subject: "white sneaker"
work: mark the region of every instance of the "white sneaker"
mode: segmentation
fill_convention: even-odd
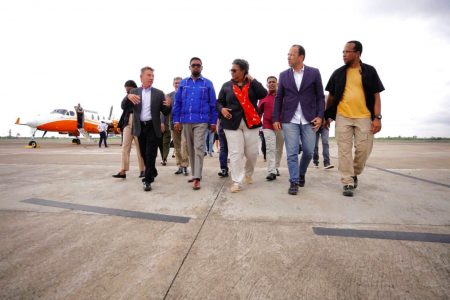
[[[241,191],[240,185],[237,183],[233,183],[231,187],[230,186],[230,190],[232,193],[236,193],[240,191]]]
[[[248,184],[252,184],[253,182],[253,180],[251,176],[245,176],[245,183]]]
[[[324,169],[330,169],[334,168],[334,165],[331,164],[326,166],[325,165]]]

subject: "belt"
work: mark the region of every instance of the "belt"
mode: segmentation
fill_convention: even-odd
[[[148,120],[150,121],[141,121],[141,125],[145,126],[150,125],[152,125],[152,120]]]

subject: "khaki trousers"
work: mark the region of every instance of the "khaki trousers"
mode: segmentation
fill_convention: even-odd
[[[182,132],[185,138],[188,150],[191,167],[192,178],[200,179],[202,178],[202,174],[204,155],[204,143],[205,135],[209,125],[205,123],[184,123]]]
[[[176,159],[176,165],[180,167],[187,167],[189,166],[189,162],[188,153],[186,142],[182,131],[172,130],[172,137],[174,145],[174,152]]]
[[[266,145],[267,170],[269,174],[276,174],[276,169],[278,169],[280,165],[280,161],[282,156],[283,151],[284,141],[283,133],[281,130],[277,131],[270,129],[263,129]]]
[[[138,137],[132,135],[133,114],[130,114],[128,123],[123,129],[122,136],[123,134],[122,151],[122,155],[121,170],[128,171],[130,162],[130,153],[132,145],[133,139],[135,143],[137,156],[139,165],[139,169],[141,172],[144,171],[145,167],[143,158],[141,154],[138,139]]]
[[[252,176],[253,174],[259,152],[259,128],[249,129],[246,125],[243,118],[237,130],[232,130],[224,129],[227,140],[228,147],[228,151],[230,158],[231,175],[233,182],[242,185],[245,176]]]
[[[368,118],[353,119],[344,117],[338,114],[336,118],[336,123],[335,127],[336,131],[336,137],[338,148],[338,167],[341,177],[342,184],[347,185],[352,185],[354,184],[352,176],[356,176],[361,174],[365,166],[367,160],[372,150],[373,144],[373,134],[371,131],[371,120]],[[355,148],[354,159],[352,154],[353,143]]]

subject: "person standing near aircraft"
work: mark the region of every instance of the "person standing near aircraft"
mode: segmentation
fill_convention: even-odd
[[[131,90],[127,97],[129,101],[133,104],[133,134],[138,137],[141,151],[144,158],[145,166],[145,176],[143,179],[144,191],[152,191],[151,184],[157,175],[157,171],[155,165],[158,147],[161,139],[161,125],[160,112],[167,116],[170,112],[171,106],[171,99],[165,95],[162,91],[153,87],[154,75],[154,69],[148,66],[141,68],[140,78],[142,83],[142,87]]]
[[[176,93],[173,111],[174,129],[180,131],[183,125],[183,131],[186,141],[190,158],[192,178],[189,182],[193,182],[193,189],[196,190],[200,189],[200,181],[202,177],[202,173],[204,156],[204,146],[205,134],[209,127],[212,132],[216,131],[217,112],[215,108],[216,106],[216,97],[214,87],[212,82],[201,75],[202,69],[202,63],[201,59],[197,57],[193,57],[190,61],[191,76],[182,80]]]
[[[320,73],[318,69],[304,65],[305,53],[305,49],[299,45],[293,45],[290,49],[288,55],[288,61],[290,68],[284,71],[280,74],[277,94],[275,98],[275,104],[272,118],[274,130],[283,130],[286,148],[288,168],[290,177],[290,186],[287,192],[291,195],[296,195],[298,192],[298,186],[303,187],[305,184],[305,177],[309,163],[311,162],[316,139],[316,135],[315,131],[321,126],[324,115],[324,111],[325,101],[323,87]],[[301,142],[303,151],[300,163],[298,157],[300,140]]]
[[[139,142],[137,137],[133,136],[132,132],[133,124],[133,107],[132,103],[128,100],[126,95],[122,101],[121,105],[123,112],[119,121],[119,128],[121,129],[122,137],[122,150],[121,169],[119,173],[112,175],[112,177],[117,178],[126,178],[126,173],[129,169],[130,159],[130,153],[133,140],[135,144],[140,173],[139,177],[144,177],[144,170],[145,166],[143,158],[140,151]],[[137,88],[136,83],[132,80],[128,80],[125,84],[125,88],[127,96],[133,88]]]
[[[99,148],[101,148],[102,140],[104,143],[105,148],[107,148],[108,147],[107,142],[108,128],[108,124],[107,124],[103,121],[102,120],[99,126],[98,125],[98,130],[100,135],[99,146]]]
[[[329,80],[326,89],[329,93],[327,100],[326,121],[330,122],[335,119],[336,138],[338,147],[338,168],[343,186],[343,195],[349,197],[353,196],[358,183],[357,176],[361,174],[372,150],[374,135],[381,130],[381,102],[380,93],[385,89],[374,67],[361,62],[361,57],[363,46],[359,41],[348,41],[345,46],[343,52],[343,58],[345,65],[334,71]],[[352,154],[353,143],[355,148],[354,159]]]
[[[79,129],[83,129],[84,127],[84,110],[81,106],[79,102],[78,105],[74,107],[77,117],[77,128]]]

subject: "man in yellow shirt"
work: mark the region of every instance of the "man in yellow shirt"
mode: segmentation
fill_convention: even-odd
[[[373,136],[381,130],[381,104],[380,93],[384,88],[375,68],[362,62],[360,58],[363,50],[362,44],[358,41],[348,41],[345,46],[343,52],[343,58],[345,65],[334,71],[325,89],[329,92],[325,115],[328,127],[332,119],[336,120],[336,137],[338,146],[339,170],[343,187],[343,195],[352,197],[359,181],[357,176],[361,174],[373,147]],[[352,154],[353,141],[355,148],[354,159]]]

